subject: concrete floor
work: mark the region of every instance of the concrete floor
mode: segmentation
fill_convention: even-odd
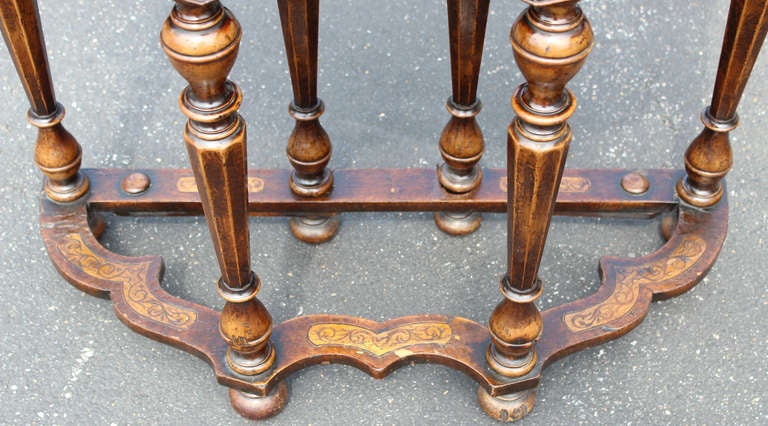
[[[768,289],[764,286],[768,205],[764,192],[768,149],[761,137],[768,126],[768,76],[765,56],[758,63],[740,107],[741,125],[732,137],[736,165],[728,177],[731,220],[728,240],[715,267],[699,286],[679,298],[655,304],[643,325],[619,340],[573,355],[550,366],[542,379],[535,411],[521,424],[768,424]],[[208,366],[194,357],[137,335],[117,320],[108,301],[87,296],[66,283],[49,263],[37,230],[38,200],[41,176],[31,161],[35,132],[23,119],[28,105],[8,56],[0,54],[0,157],[7,161],[0,186],[1,248],[0,323],[0,424],[245,424],[230,408],[226,390],[216,383]],[[496,282],[504,270],[504,217],[489,214],[478,232],[465,238],[449,238],[436,229],[429,214],[347,214],[335,240],[317,248],[293,240],[282,218],[252,219],[253,264],[264,283],[261,297],[278,322],[300,314],[336,312],[379,320],[423,312],[464,316],[483,323],[500,298]],[[617,1],[583,3],[598,41],[588,62],[570,86],[581,104],[572,122],[575,134],[568,163],[570,167],[644,168],[681,167],[684,148],[701,127],[697,115],[710,98],[728,2]],[[329,0],[322,3],[319,91],[328,108],[323,121],[334,143],[333,167],[433,167],[440,160],[435,143],[448,116],[443,107],[451,85],[444,1]],[[56,90],[68,113],[65,124],[84,146],[84,167],[187,167],[181,139],[183,119],[175,100],[184,84],[171,68],[158,44],[158,31],[172,3],[131,0],[40,1]],[[474,381],[442,366],[408,366],[379,382],[348,366],[311,367],[290,377],[290,400],[283,413],[266,424],[493,424],[476,405]],[[285,110],[291,94],[275,2],[227,2],[244,27],[240,59],[231,76],[246,94],[242,112],[249,124],[249,165],[261,168],[287,167],[283,146],[293,124]],[[546,286],[542,309],[589,294],[598,288],[597,261],[601,255],[638,256],[660,246],[656,221],[555,218],[540,274]],[[217,308],[222,305],[214,290],[215,263],[204,221],[199,218],[109,218],[104,241],[111,250],[129,255],[160,254],[167,264],[164,286],[170,293]],[[503,167],[510,94],[521,81],[508,42],[508,30],[522,2],[492,2],[479,94],[486,106],[479,119],[487,140],[486,167]]]

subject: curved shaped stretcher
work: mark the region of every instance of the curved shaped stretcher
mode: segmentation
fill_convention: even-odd
[[[663,170],[650,171],[646,174],[654,189],[641,196],[624,193],[612,175],[620,176],[625,172],[568,170],[565,177],[588,182],[601,176],[600,182],[613,182],[612,186],[584,185],[576,192],[560,191],[556,213],[575,214],[587,206],[602,205],[601,211],[591,210],[591,214],[610,213],[652,216],[677,207],[677,223],[667,242],[657,251],[639,258],[604,257],[600,263],[603,284],[594,295],[546,310],[542,314],[544,326],[537,348],[539,360],[535,368],[525,376],[514,378],[501,376],[489,368],[485,358],[490,339],[487,328],[469,319],[436,315],[418,315],[394,319],[383,323],[340,315],[314,315],[298,317],[275,326],[272,336],[277,355],[274,367],[261,376],[247,377],[233,372],[226,363],[226,344],[217,331],[220,312],[171,296],[160,287],[164,264],[159,256],[128,257],[110,252],[100,244],[89,226],[89,210],[115,210],[125,213],[140,203],[116,197],[111,199],[108,191],[100,191],[88,201],[72,204],[57,204],[42,196],[40,220],[42,235],[51,259],[58,270],[73,285],[89,294],[108,297],[120,319],[135,331],[199,356],[210,363],[220,384],[256,395],[266,396],[289,374],[307,366],[331,362],[353,365],[376,378],[384,377],[401,365],[412,362],[435,362],[463,371],[474,379],[493,397],[530,388],[537,384],[544,368],[554,360],[599,343],[619,337],[639,325],[648,311],[652,300],[676,296],[690,289],[705,275],[715,260],[725,239],[727,223],[727,204],[725,199],[711,209],[698,209],[679,203],[674,195],[674,184],[679,172]],[[185,172],[161,170],[153,173],[156,184],[146,197],[165,197],[164,208],[183,214],[200,214],[199,202],[191,192],[165,190]],[[343,188],[355,188],[354,173],[344,182],[345,173],[340,171],[336,196],[360,210],[376,209]],[[85,170],[94,187],[112,187],[125,172]],[[480,208],[494,212],[506,201],[503,185],[479,192],[488,201]],[[261,199],[251,193],[251,211],[258,213],[262,203],[272,206],[287,202],[276,195]],[[436,198],[430,201],[437,209],[457,208],[449,200]],[[263,176],[262,187],[269,184],[270,171],[252,171],[251,175]],[[486,176],[502,175],[503,171],[488,170]]]

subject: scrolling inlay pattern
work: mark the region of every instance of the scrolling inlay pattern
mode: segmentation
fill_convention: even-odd
[[[641,285],[666,281],[682,274],[695,264],[706,251],[706,241],[695,235],[688,235],[683,238],[681,242],[674,250],[670,256],[650,264],[636,265],[616,269],[616,286],[614,292],[604,301],[596,305],[580,311],[566,314],[562,317],[566,325],[571,331],[579,332],[605,325],[627,314],[632,308],[639,297]]]
[[[88,275],[97,279],[121,283],[123,295],[129,306],[138,314],[145,318],[179,330],[186,330],[197,320],[197,313],[193,310],[163,302],[153,295],[147,285],[147,275],[151,262],[125,263],[110,262],[94,253],[83,241],[81,236],[77,234],[68,234],[57,245],[59,252],[72,264]]]
[[[194,176],[186,176],[178,179],[176,187],[179,192],[188,193],[197,193],[198,189],[195,180]],[[256,177],[248,177],[248,193],[257,193],[263,191],[265,186],[265,183],[263,179]]]
[[[591,188],[592,184],[590,180],[584,177],[572,176],[563,176],[560,183],[559,192],[566,193],[587,193]],[[508,186],[507,177],[505,175],[499,179],[499,186],[502,192],[508,192]]]
[[[444,345],[448,343],[452,336],[452,330],[449,324],[441,322],[421,322],[407,324],[380,333],[376,333],[370,329],[354,325],[335,323],[329,323],[313,325],[308,332],[308,339],[314,346],[342,346],[366,351],[380,357],[391,352],[398,354],[407,347],[424,344],[437,344]]]

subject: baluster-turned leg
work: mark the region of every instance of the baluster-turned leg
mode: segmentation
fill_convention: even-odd
[[[35,163],[46,176],[45,191],[49,198],[58,202],[71,202],[79,199],[88,192],[89,182],[86,176],[79,172],[82,154],[81,147],[72,135],[60,124],[65,114],[64,107],[56,101],[50,73],[37,4],[36,0],[6,0],[0,8],[0,22],[3,36],[32,107],[28,113],[28,121],[39,129],[34,155]]]
[[[290,177],[290,186],[294,194],[303,197],[320,197],[330,194],[333,184],[333,172],[326,167],[331,157],[332,149],[330,139],[320,123],[319,118],[324,111],[324,104],[317,94],[319,0],[277,0],[278,4],[294,96],[293,102],[289,106],[289,113],[296,121],[295,127],[289,138],[287,149],[287,156],[294,169]],[[301,216],[292,218],[290,222],[292,233],[303,241],[311,243],[321,243],[333,238],[339,226],[338,215],[329,216]]]
[[[447,191],[457,194],[469,194],[481,184],[482,173],[478,163],[483,154],[484,146],[483,135],[475,119],[481,108],[481,101],[476,97],[489,5],[489,0],[447,0],[448,12],[452,84],[452,96],[447,100],[446,107],[452,117],[443,130],[439,143],[439,149],[445,164],[438,166],[438,178],[440,183]],[[480,226],[481,218],[480,214],[475,212],[435,212],[435,221],[438,227],[445,232],[454,235],[463,235],[473,232]]]
[[[488,364],[501,376],[520,377],[530,372],[537,362],[535,343],[542,331],[542,318],[534,303],[542,291],[542,284],[537,275],[572,132],[566,120],[575,112],[575,98],[564,86],[581,68],[593,44],[592,29],[577,4],[578,0],[523,0],[530,5],[518,18],[512,27],[511,40],[516,61],[527,82],[518,88],[512,98],[512,105],[516,116],[508,129],[508,271],[501,281],[501,291],[505,298],[490,315],[489,326],[492,342],[487,353]],[[516,420],[528,413],[534,404],[535,388],[518,393],[493,397],[481,388],[478,393],[481,406],[491,416],[501,420]]]
[[[685,154],[685,167],[687,175],[678,182],[677,190],[678,196],[687,203],[699,207],[708,207],[717,203],[723,196],[723,187],[721,182],[732,166],[732,154],[729,138],[729,132],[738,126],[738,117],[736,110],[768,29],[768,2],[761,0],[733,0],[731,4],[722,49],[718,72],[711,105],[702,112],[701,118],[705,126],[701,133],[692,141]]]
[[[238,112],[243,97],[239,87],[227,78],[236,58],[241,38],[241,28],[234,16],[217,1],[178,0],[161,32],[162,45],[174,67],[189,83],[180,96],[181,111],[189,118],[184,134],[187,149],[222,275],[218,282],[218,293],[226,300],[218,330],[229,346],[226,356],[227,363],[234,372],[248,376],[255,376],[268,370],[274,362],[275,352],[271,343],[272,319],[265,307],[256,297],[260,286],[259,278],[251,271],[250,264],[246,175],[246,126]],[[235,409],[247,418],[265,418],[280,410],[285,401],[286,387],[282,384],[269,395],[261,397],[230,389],[230,398]]]

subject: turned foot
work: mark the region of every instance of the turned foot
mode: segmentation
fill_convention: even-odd
[[[481,407],[486,414],[495,419],[502,422],[513,422],[521,419],[530,413],[534,406],[535,400],[536,389],[534,388],[519,392],[492,397],[481,385],[477,390],[478,401]]]
[[[436,212],[434,215],[435,222],[439,229],[450,235],[458,236],[470,234],[475,231],[480,227],[482,216],[476,212],[460,212],[456,213],[452,212]]]
[[[326,242],[333,238],[336,234],[340,224],[340,219],[336,214],[329,216],[305,216],[291,218],[289,222],[292,234],[298,239],[305,242],[313,244],[318,244]]]
[[[262,397],[231,388],[229,392],[230,401],[233,408],[243,417],[253,420],[263,420],[278,414],[282,409],[287,401],[288,391],[285,382],[280,382],[267,397]]]

